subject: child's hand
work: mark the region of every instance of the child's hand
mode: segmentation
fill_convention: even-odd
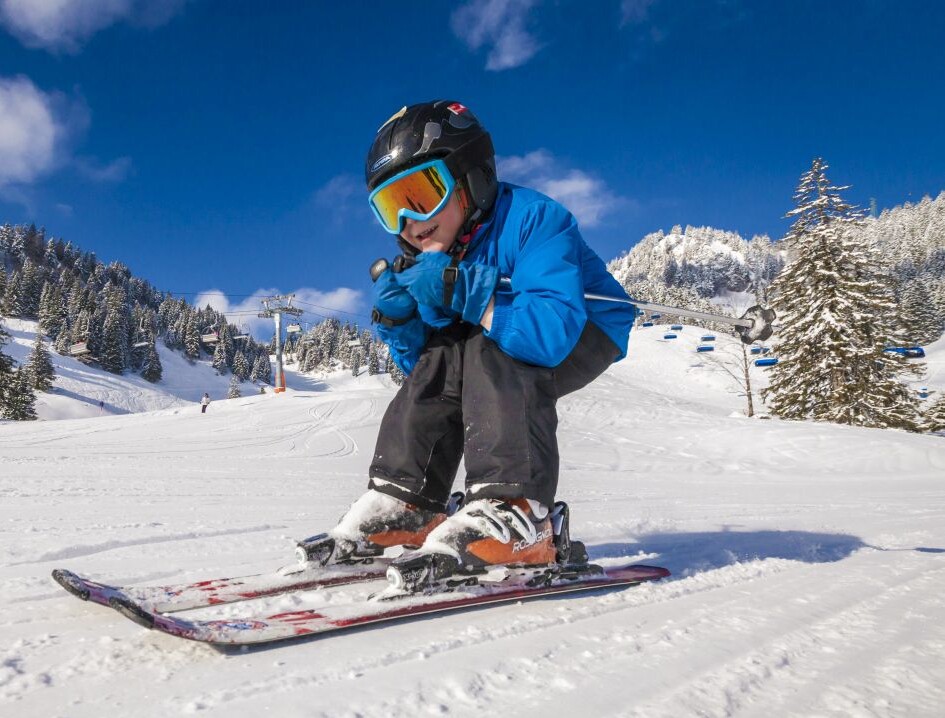
[[[425,252],[417,255],[415,264],[394,276],[397,284],[410,294],[417,303],[429,306],[443,306],[444,294],[444,286],[443,271],[450,265],[451,257],[443,252]]]
[[[407,290],[398,284],[391,269],[387,269],[378,278],[373,285],[374,307],[386,318],[397,320],[403,319],[413,315],[417,310],[417,303]]]
[[[461,315],[465,321],[475,324],[479,323],[494,294],[499,276],[497,267],[471,262],[460,262],[455,268],[455,279],[451,291],[446,291],[445,271],[451,270],[451,256],[442,252],[424,252],[417,256],[416,265],[394,275],[396,282],[407,291],[419,304],[450,309]]]

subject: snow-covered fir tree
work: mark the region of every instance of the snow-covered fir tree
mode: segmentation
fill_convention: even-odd
[[[13,359],[3,351],[4,346],[9,342],[10,336],[0,322],[0,416],[5,416],[7,405],[12,401],[11,397],[15,389],[16,376],[15,363]]]
[[[46,392],[51,389],[56,375],[51,357],[43,339],[42,332],[37,332],[34,345],[26,364],[25,370],[32,388],[37,391]]]
[[[368,355],[367,369],[369,375],[377,375],[380,371],[379,359],[376,342],[370,342],[370,349]]]
[[[359,375],[361,367],[362,361],[362,355],[360,349],[356,349],[352,354],[351,363],[351,367],[352,375],[356,377]]]
[[[777,346],[779,363],[772,368],[770,385],[765,393],[771,412],[788,419],[809,419],[884,428],[916,429],[917,406],[915,396],[900,379],[911,371],[902,357],[882,350],[900,338],[894,326],[895,302],[889,282],[876,270],[879,263],[874,246],[864,237],[862,212],[846,202],[839,193],[848,188],[831,186],[826,176],[827,165],[818,157],[801,179],[794,197],[797,206],[786,215],[795,219],[785,239],[789,252],[788,264],[770,288],[781,326]]]
[[[3,398],[3,403],[0,407],[0,418],[21,421],[35,420],[37,417],[35,411],[35,393],[30,384],[30,379],[28,373],[22,367],[14,372],[10,385]]]
[[[253,382],[263,382],[268,384],[272,384],[272,367],[267,353],[263,350],[257,357],[253,365],[250,377]]]
[[[227,399],[233,399],[241,397],[241,392],[240,381],[238,377],[234,374],[231,378],[228,389]]]
[[[243,381],[249,378],[251,372],[251,368],[248,363],[246,358],[242,350],[237,350],[233,362],[233,374],[238,380]]]
[[[141,372],[141,376],[146,380],[152,383],[160,381],[163,375],[163,368],[155,344],[152,342],[148,347],[144,366]]]
[[[923,430],[930,432],[938,432],[945,431],[945,393],[942,393],[936,400],[929,405],[924,414],[923,419]]]
[[[227,369],[226,354],[225,344],[222,341],[218,341],[215,346],[211,364],[218,374],[225,374]]]

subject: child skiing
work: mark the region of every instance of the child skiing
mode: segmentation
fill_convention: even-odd
[[[556,399],[583,387],[624,356],[635,311],[631,305],[584,299],[585,292],[625,299],[627,295],[582,238],[574,216],[557,202],[535,191],[497,181],[492,138],[469,109],[454,101],[438,101],[402,108],[379,129],[366,160],[366,179],[371,207],[385,231],[395,236],[404,258],[375,278],[373,320],[407,379],[386,411],[380,428],[368,488],[330,532],[303,546],[310,560],[322,564],[368,561],[393,545],[411,549],[392,562],[388,575],[394,585],[416,591],[454,575],[481,573],[492,565],[546,566],[567,559],[567,539],[559,537],[565,506],[555,503],[558,474]],[[447,514],[452,483],[462,457],[467,471],[464,506]]]

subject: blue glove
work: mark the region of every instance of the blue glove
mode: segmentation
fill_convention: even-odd
[[[407,290],[399,285],[393,272],[389,269],[381,274],[373,285],[374,307],[385,318],[395,320],[407,319],[415,314],[417,310],[417,303]]]
[[[417,316],[403,324],[391,327],[379,324],[376,330],[379,337],[387,344],[394,361],[406,375],[409,375],[419,359],[420,354],[428,339],[432,330],[423,321],[421,317]]]
[[[396,281],[420,304],[433,307],[446,307],[461,315],[464,321],[474,324],[479,323],[495,291],[499,278],[498,268],[471,262],[460,262],[455,267],[451,267],[451,256],[442,252],[424,252],[417,256],[416,264],[395,276]],[[456,275],[451,297],[446,295],[447,286],[446,277],[447,273]]]

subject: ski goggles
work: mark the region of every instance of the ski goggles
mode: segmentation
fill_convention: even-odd
[[[430,219],[445,207],[456,185],[455,181],[444,160],[438,159],[409,168],[391,177],[372,191],[369,196],[369,203],[376,217],[386,231],[392,234],[400,234],[403,230],[404,220],[408,218],[420,221]]]

